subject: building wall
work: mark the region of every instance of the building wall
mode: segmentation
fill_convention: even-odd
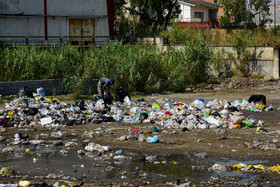
[[[224,11],[222,7],[220,7],[217,13],[217,18],[220,19],[220,18],[224,13]],[[194,1],[203,1],[207,2],[214,3],[214,0],[191,0]],[[220,0],[217,1],[219,2]]]
[[[194,13],[197,12],[203,12],[204,14],[204,19],[208,19],[209,17],[209,9],[205,7],[191,7],[191,17],[194,18]]]
[[[183,22],[187,22],[196,21],[191,19],[194,19],[194,13],[197,12],[203,12],[204,14],[204,19],[208,19],[209,17],[209,9],[205,7],[197,7],[189,6],[184,4],[180,4],[181,10],[182,10],[181,15],[181,20],[179,21]],[[200,21],[199,19],[198,21]]]
[[[267,26],[271,27],[275,27],[274,26],[276,22],[276,26],[280,26],[280,0],[276,2],[279,3],[274,6],[274,5],[273,3],[270,7],[270,14],[271,14],[270,18],[273,20],[271,24]],[[273,14],[276,13],[275,15]]]
[[[181,18],[184,22],[184,20],[189,20],[191,17],[191,7],[184,4],[180,4],[180,7],[182,11],[181,14]]]
[[[44,18],[42,17],[0,17],[0,36],[43,36],[44,34]]]
[[[107,12],[107,4],[105,0],[47,0],[48,28],[48,36],[69,36],[69,19],[74,18],[82,19],[91,18],[95,18],[95,36],[102,37],[96,40],[98,41],[107,41],[109,36],[109,28]],[[45,34],[44,25],[44,0],[0,0],[0,36],[42,36],[42,39]],[[23,14],[27,16],[11,16],[11,14]],[[10,39],[4,39],[6,40],[13,41]]]
[[[85,16],[91,15],[100,16],[107,16],[107,5],[105,0],[48,0],[48,14],[53,15],[74,15]]]

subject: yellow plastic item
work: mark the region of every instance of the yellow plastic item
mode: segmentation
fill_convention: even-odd
[[[265,170],[265,167],[262,165],[254,165],[253,167],[257,169]]]
[[[15,116],[15,112],[13,111],[9,111],[8,114],[8,115],[12,120]]]
[[[160,108],[159,104],[155,103],[153,103],[152,108],[154,109],[158,108],[159,110]]]
[[[127,175],[128,172],[126,171],[124,171],[119,174],[121,175]]]
[[[233,169],[235,169],[239,170],[243,168],[243,166],[239,164],[235,164],[237,165],[233,165]]]
[[[57,98],[53,98],[52,101],[56,102],[60,102],[59,101]]]
[[[8,176],[12,175],[13,171],[14,170],[10,167],[4,167],[0,169],[0,175],[4,175]]]
[[[35,101],[39,101],[39,98],[37,97],[35,97]]]
[[[237,125],[234,125],[233,129],[237,129],[241,128],[241,125],[239,124],[235,124]]]
[[[252,165],[248,165],[247,168],[247,169],[251,169],[253,166]]]
[[[26,153],[30,153],[30,149],[26,149],[25,151]]]
[[[30,181],[20,181],[18,185],[21,187],[26,187],[32,184]]]
[[[45,97],[44,99],[49,103],[52,103],[52,99],[50,98]]]
[[[261,127],[257,127],[256,132],[260,132],[258,131],[262,128]]]
[[[280,172],[280,166],[274,166],[276,167],[272,167],[268,168],[269,171],[276,172]]]
[[[62,187],[66,187],[66,185],[62,184],[64,185],[59,186]]]
[[[265,106],[266,105],[260,104],[259,105],[255,105],[255,107],[261,110],[264,110]]]

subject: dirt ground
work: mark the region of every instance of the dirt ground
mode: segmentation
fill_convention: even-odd
[[[121,149],[135,151],[139,153],[152,155],[189,154],[193,155],[194,153],[207,152],[210,158],[222,159],[224,158],[238,160],[267,160],[271,166],[279,164],[280,148],[279,134],[278,132],[280,124],[280,111],[276,110],[280,107],[280,89],[276,87],[279,83],[274,81],[270,84],[251,86],[241,88],[221,89],[215,89],[215,86],[204,93],[197,92],[156,95],[144,98],[147,103],[151,103],[160,98],[167,98],[178,102],[191,103],[194,99],[203,98],[207,104],[208,100],[219,99],[225,99],[231,102],[239,98],[243,98],[247,100],[253,94],[264,94],[267,99],[267,105],[271,104],[275,109],[272,111],[256,112],[242,111],[245,115],[253,118],[257,120],[263,120],[265,124],[264,128],[269,132],[267,133],[260,133],[256,132],[256,128],[228,129],[220,130],[222,129],[193,129],[184,133],[179,129],[168,129],[156,124],[109,123],[93,124],[79,125],[75,125],[67,127],[60,127],[55,129],[41,128],[38,127],[26,132],[30,139],[35,139],[36,134],[46,133],[47,134],[60,130],[65,133],[61,138],[56,138],[48,137],[47,140],[60,140],[64,141],[69,140],[76,139],[80,146],[86,141],[111,146],[113,150]],[[157,135],[159,138],[159,143],[152,144],[145,141],[141,142],[133,138],[125,141],[117,140],[120,136],[127,135],[137,136],[144,133],[145,137]],[[8,140],[12,140],[15,133],[22,132],[22,129],[8,128],[0,134]],[[97,128],[101,128],[101,132],[96,134],[91,138],[84,135],[85,131],[95,132]],[[260,143],[254,148],[249,148],[247,143],[252,144],[256,141]],[[154,127],[159,129],[163,132],[151,132]],[[136,128],[140,130],[136,135],[131,131]],[[133,98],[135,101],[139,98]]]

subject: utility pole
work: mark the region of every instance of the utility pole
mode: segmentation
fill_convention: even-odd
[[[276,0],[274,0],[274,26],[276,30]]]

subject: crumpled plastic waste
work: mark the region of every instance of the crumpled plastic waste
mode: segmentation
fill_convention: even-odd
[[[264,111],[265,105],[256,105],[241,98],[239,98],[232,102],[225,100],[214,99],[206,104],[203,98],[196,99],[190,104],[184,103],[162,98],[158,99],[150,106],[139,103],[134,103],[128,96],[123,104],[119,102],[115,102],[107,108],[102,99],[95,101],[87,101],[89,102],[80,101],[75,104],[70,104],[54,99],[45,96],[43,88],[37,88],[36,98],[28,98],[24,97],[16,98],[9,103],[5,103],[5,107],[0,107],[0,122],[6,119],[5,127],[16,127],[20,128],[25,126],[32,127],[40,126],[49,127],[70,126],[76,124],[98,123],[107,122],[140,123],[153,123],[168,128],[194,129],[225,128],[232,128],[236,129],[244,127],[251,128],[255,126],[260,126],[265,123],[257,123],[245,117],[240,110],[247,110]],[[269,111],[273,109],[272,104],[265,109]],[[95,136],[92,133],[87,136]],[[142,100],[138,102],[143,102]]]
[[[270,167],[267,167],[261,164],[251,165],[247,165],[243,163],[238,163],[240,164],[228,165],[230,164],[225,165],[221,164],[215,164],[211,167],[208,169],[211,170],[221,172],[230,171],[239,170],[246,171],[255,169],[260,170],[266,171],[275,172],[279,173],[280,171],[280,167],[279,165]]]
[[[14,170],[10,167],[2,167],[0,170],[0,175],[11,176],[14,172]]]
[[[109,146],[102,146],[98,144],[93,143],[89,143],[85,148],[86,151],[91,152],[95,151],[102,152],[107,152],[112,150],[113,149]]]
[[[159,140],[158,136],[155,136],[151,137],[147,137],[146,140],[147,142],[152,143],[157,143]]]

